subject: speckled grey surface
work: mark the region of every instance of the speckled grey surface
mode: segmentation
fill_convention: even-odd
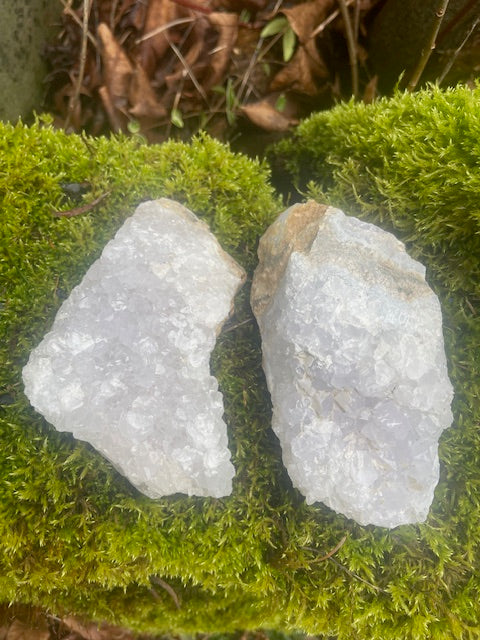
[[[46,42],[53,37],[60,18],[62,8],[60,0],[7,0],[0,2],[0,119],[16,121],[20,115],[24,119],[28,119],[33,110],[39,111],[43,97],[46,68],[42,56]]]

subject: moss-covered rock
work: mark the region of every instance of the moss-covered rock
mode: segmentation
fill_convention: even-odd
[[[221,334],[211,364],[223,392],[236,477],[232,496],[221,500],[173,496],[154,502],[136,492],[96,451],[64,434],[58,434],[31,410],[22,390],[21,371],[30,351],[48,328],[60,304],[139,200],[163,196],[179,199],[208,222],[223,246],[252,274],[257,239],[281,207],[268,184],[268,169],[203,136],[188,145],[174,142],[150,147],[133,138],[83,139],[44,127],[0,126],[0,192],[2,200],[0,231],[0,412],[1,457],[0,462],[0,600],[43,604],[58,612],[71,611],[145,631],[207,631],[267,627],[336,635],[343,639],[423,639],[480,638],[479,590],[480,488],[478,257],[480,95],[462,88],[448,93],[429,91],[369,106],[347,105],[305,121],[293,142],[283,144],[279,153],[300,181],[307,166],[311,194],[379,224],[406,240],[411,254],[427,264],[427,275],[443,304],[450,375],[455,386],[455,425],[443,434],[440,445],[441,477],[427,523],[390,530],[360,526],[320,504],[308,507],[286,477],[277,442],[270,429],[270,411],[262,370],[258,335],[248,304],[248,286],[239,294],[232,329]],[[90,199],[110,190],[110,195],[87,216],[55,219],[51,211],[75,205],[63,202],[62,181],[91,183]],[[161,580],[173,588],[182,601],[179,610]],[[346,541],[330,559],[321,559],[346,536]]]

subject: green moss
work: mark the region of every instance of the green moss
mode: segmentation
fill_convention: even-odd
[[[125,218],[143,198],[176,197],[205,219],[226,249],[252,274],[258,237],[281,208],[269,185],[267,167],[234,153],[206,136],[187,145],[173,141],[158,147],[121,137],[82,140],[37,124],[32,127],[0,125],[0,363],[0,436],[3,450],[0,465],[0,600],[40,604],[60,613],[68,611],[123,624],[141,631],[224,631],[260,627],[374,640],[480,638],[480,615],[476,604],[480,587],[479,547],[480,483],[478,274],[479,270],[479,92],[460,88],[451,92],[427,91],[366,106],[350,104],[314,117],[302,124],[294,140],[281,146],[278,157],[288,157],[287,169],[315,195],[394,231],[427,266],[429,280],[442,300],[450,374],[455,387],[455,426],[445,432],[440,441],[441,477],[427,523],[390,530],[362,527],[319,504],[308,507],[292,487],[281,462],[279,446],[270,429],[270,408],[262,371],[258,333],[248,305],[248,283],[237,298],[235,323],[251,320],[220,336],[211,363],[223,393],[235,474],[233,495],[221,500],[172,496],[155,502],[141,495],[90,447],[54,430],[29,408],[21,383],[21,370],[30,352],[48,329],[59,306]],[[111,194],[90,214],[76,218],[53,218],[52,210],[74,206],[74,202],[63,202],[62,182],[91,182],[89,200],[109,190]],[[179,610],[167,591],[152,580],[155,575],[172,586],[183,602]],[[346,535],[346,542],[330,561],[317,561]]]

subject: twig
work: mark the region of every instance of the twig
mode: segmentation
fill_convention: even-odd
[[[80,28],[83,29],[83,25],[82,21],[78,18],[77,14],[71,9],[71,2],[66,3],[66,0],[61,0],[64,8],[63,14],[69,15]],[[97,45],[95,38],[89,30],[87,36],[90,41],[95,48]]]
[[[480,15],[474,22],[463,40],[459,46],[454,52],[452,56],[445,66],[441,74],[437,79],[439,86],[443,81],[453,65],[459,54],[462,49],[480,22]]]
[[[109,195],[110,195],[111,191],[107,191],[91,202],[85,205],[68,210],[64,211],[56,211],[52,213],[56,217],[72,217],[84,214],[89,212],[101,202]]]
[[[69,102],[68,111],[64,127],[67,131],[71,121],[71,120],[77,108],[84,77],[87,53],[88,31],[88,26],[92,0],[84,0],[83,5],[82,38],[81,42],[80,61],[77,79],[73,93]]]
[[[156,584],[164,589],[171,596],[175,603],[177,609],[180,609],[181,607],[180,601],[176,593],[172,587],[167,583],[160,578],[156,576],[151,576],[150,581]]]
[[[435,12],[431,30],[420,57],[416,66],[407,85],[407,89],[410,93],[414,91],[418,83],[428,61],[436,45],[436,39],[449,2],[449,0],[440,0],[437,8]]]
[[[356,43],[352,25],[346,0],[338,0],[345,28],[348,50],[350,61],[352,81],[352,93],[355,99],[358,95],[359,89],[357,56]]]
[[[360,0],[355,0],[354,15],[354,26],[353,28],[354,32],[355,42],[358,42],[359,33],[360,29]]]
[[[314,30],[308,38],[313,38],[320,34],[324,29],[340,15],[340,10],[336,9],[321,23]],[[346,4],[349,6],[356,0],[347,0]]]

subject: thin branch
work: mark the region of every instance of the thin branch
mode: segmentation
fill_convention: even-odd
[[[82,20],[80,20],[75,11],[74,12],[71,8],[72,1],[61,0],[64,8],[63,12],[65,15],[69,15],[80,28],[83,29],[83,25]],[[88,38],[94,47],[98,46],[97,45],[95,38],[89,30],[88,34]]]
[[[433,50],[435,49],[437,36],[447,8],[450,0],[440,0],[434,15],[431,32],[429,34],[426,42],[416,66],[407,85],[407,89],[410,93],[414,91],[418,83]]]
[[[358,96],[359,89],[358,72],[358,67],[356,43],[353,29],[350,17],[346,0],[338,0],[345,28],[348,50],[350,61],[352,81],[352,93],[355,98]]]
[[[313,38],[320,34],[324,29],[340,15],[340,10],[336,9],[321,23],[316,27],[309,37],[309,38]],[[348,7],[356,0],[347,0],[346,3]]]
[[[480,23],[480,15],[474,22],[471,26],[468,32],[463,40],[459,46],[454,52],[449,61],[448,61],[439,77],[437,79],[439,86],[443,81],[451,69],[459,54],[474,31]]]
[[[354,25],[353,29],[354,31],[355,42],[358,42],[358,40],[360,29],[360,0],[355,0],[354,15]]]
[[[83,7],[82,34],[79,69],[74,91],[70,99],[67,116],[65,122],[64,128],[67,130],[70,124],[72,118],[77,108],[84,77],[87,53],[88,33],[88,26],[92,0],[84,0]]]

